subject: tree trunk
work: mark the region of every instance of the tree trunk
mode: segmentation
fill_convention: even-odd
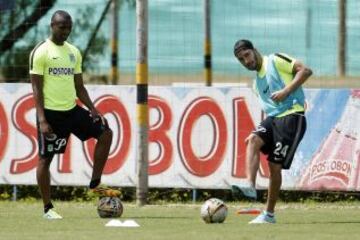
[[[30,16],[25,19],[24,20],[20,25],[15,28],[10,30],[4,37],[0,42],[0,55],[1,55],[7,50],[11,49],[14,44],[20,39],[21,39],[26,32],[34,26],[35,26],[40,19],[52,8],[56,1],[57,0],[40,0],[36,6],[34,10]]]

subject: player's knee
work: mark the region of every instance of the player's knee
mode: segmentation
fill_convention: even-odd
[[[269,162],[270,177],[273,178],[281,178],[282,165],[277,163]]]
[[[50,157],[40,157],[38,163],[38,168],[49,168],[51,163],[52,157],[52,156]]]
[[[262,145],[263,142],[261,138],[255,134],[251,134],[247,139],[247,143],[251,146],[255,148],[260,149]]]

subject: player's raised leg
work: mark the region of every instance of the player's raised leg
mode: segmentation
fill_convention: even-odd
[[[92,176],[92,180],[100,179],[108,157],[111,145],[112,139],[112,132],[109,128],[103,131],[103,132],[98,139],[98,140],[95,147],[94,156],[94,163]]]
[[[256,185],[256,178],[259,167],[260,159],[260,150],[261,148],[264,144],[263,140],[258,136],[252,132],[246,140],[245,140],[247,144],[246,156],[247,170],[247,181],[244,186],[240,186],[234,185],[232,187],[233,193],[240,192],[246,197],[251,198],[249,199],[257,200],[257,192],[255,187]]]
[[[111,129],[107,128],[100,136],[95,147],[94,158],[94,163],[92,177],[90,184],[90,190],[97,195],[102,196],[120,196],[121,192],[118,190],[112,189],[103,185],[100,185],[102,173],[109,155],[112,139],[112,133]]]

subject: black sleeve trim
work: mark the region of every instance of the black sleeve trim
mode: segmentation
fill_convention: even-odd
[[[293,61],[291,59],[281,54],[277,53],[274,54],[278,57],[279,57],[288,62],[290,63]]]
[[[33,70],[33,60],[35,52],[44,42],[45,44],[45,41],[43,41],[38,44],[36,46],[32,51],[30,55],[30,70]]]

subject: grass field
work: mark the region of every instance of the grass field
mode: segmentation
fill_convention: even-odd
[[[224,224],[206,224],[199,218],[200,204],[158,205],[151,205],[139,208],[130,203],[124,203],[124,213],[120,220],[131,219],[135,220],[141,227],[134,228],[104,227],[110,219],[102,219],[97,216],[95,203],[55,202],[58,212],[62,214],[65,219],[54,221],[44,220],[41,216],[41,203],[9,202],[2,201],[0,205],[0,240],[7,240],[17,239],[22,240],[28,239],[75,240],[85,239],[89,240],[94,239],[100,240],[113,239],[125,240],[158,239],[174,240],[231,239],[244,240],[248,239],[295,240],[304,239],[308,240],[321,239],[327,240],[332,239],[359,239],[360,231],[360,203],[322,203],[288,204],[280,203],[278,207],[277,216],[278,223],[274,225],[249,225],[248,222],[253,216],[239,216],[234,213],[238,207],[246,207],[248,203],[228,203],[229,213]]]

